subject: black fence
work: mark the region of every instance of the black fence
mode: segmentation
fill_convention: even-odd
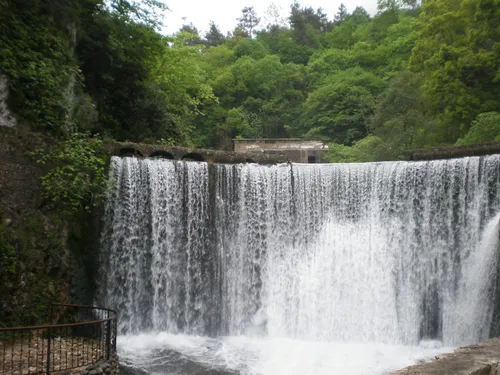
[[[51,310],[52,322],[56,322],[56,324],[38,326],[7,328],[0,328],[0,366],[1,374],[19,375],[44,374],[83,367],[104,359],[109,359],[116,351],[117,314],[114,310],[90,306],[59,304],[53,304]]]

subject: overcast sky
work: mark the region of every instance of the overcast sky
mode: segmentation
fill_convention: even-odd
[[[224,34],[228,31],[233,30],[237,23],[237,18],[241,16],[241,11],[244,6],[253,6],[259,17],[264,18],[264,14],[269,5],[273,3],[281,10],[283,17],[287,17],[293,0],[215,0],[211,1],[207,0],[169,0],[165,2],[171,10],[166,13],[166,17],[164,21],[165,27],[164,32],[167,34],[172,34],[179,30],[183,24],[193,23],[202,33],[208,30],[209,21],[213,20]],[[342,1],[336,1],[305,0],[298,3],[303,7],[323,8],[329,19],[332,19]],[[350,13],[358,6],[362,6],[372,15],[376,13],[377,4],[377,0],[345,0],[344,3]]]

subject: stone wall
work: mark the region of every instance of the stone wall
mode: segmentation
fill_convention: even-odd
[[[500,153],[500,143],[496,142],[494,143],[488,143],[471,145],[461,146],[455,146],[436,148],[419,149],[408,152],[406,156],[406,160],[412,160],[416,161],[421,160],[427,160],[446,159],[473,156],[482,156]]]
[[[250,163],[269,164],[284,163],[290,161],[287,157],[286,153],[282,152],[251,154],[236,152],[215,150],[190,148],[149,144],[143,144],[128,142],[108,142],[105,147],[111,155],[126,156],[132,155],[140,157],[162,157],[177,160],[192,160],[205,161],[211,163],[236,164],[239,163]]]
[[[265,154],[283,153],[289,161],[300,163],[319,163],[325,161],[325,155],[328,151],[328,143],[318,140],[308,140],[297,138],[282,138],[280,139],[233,139],[234,147],[234,152],[247,153],[251,153],[252,155]]]
[[[88,366],[80,372],[80,375],[97,375],[101,374],[110,375],[119,375],[120,373],[118,357],[116,354],[111,355],[109,360],[102,360],[94,364]]]

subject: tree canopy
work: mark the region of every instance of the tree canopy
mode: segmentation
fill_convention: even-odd
[[[379,0],[377,14],[372,17],[360,6],[350,13],[343,3],[331,18],[322,10],[301,5],[297,1],[290,5],[287,17],[273,4],[260,16],[250,3],[234,21],[234,31],[225,35],[212,20],[204,31],[188,23],[173,35],[162,35],[161,26],[168,23],[167,3],[157,0],[138,1],[124,0],[0,0],[0,73],[8,78],[10,87],[9,105],[20,121],[36,129],[56,135],[87,131],[118,139],[148,142],[165,141],[174,144],[213,148],[230,148],[233,137],[294,137],[317,138],[331,142],[331,161],[362,161],[400,159],[411,148],[483,142],[500,139],[500,28],[500,0]]]

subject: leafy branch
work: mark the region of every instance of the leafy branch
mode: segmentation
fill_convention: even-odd
[[[36,159],[37,163],[51,166],[50,170],[41,179],[43,191],[43,196],[47,199],[49,208],[61,208],[69,215],[73,215],[83,211],[89,211],[103,201],[107,184],[107,177],[105,173],[106,160],[103,154],[103,141],[98,137],[90,138],[89,133],[75,133],[67,139],[56,144],[48,151],[40,149],[29,154]]]

